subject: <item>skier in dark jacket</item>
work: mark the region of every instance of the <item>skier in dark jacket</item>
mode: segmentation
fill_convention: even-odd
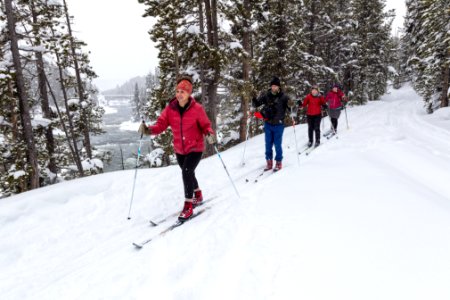
[[[201,204],[203,197],[195,175],[195,170],[201,159],[204,148],[204,135],[210,145],[216,143],[214,132],[211,128],[211,123],[206,114],[202,106],[191,96],[193,87],[190,77],[182,77],[177,82],[176,93],[176,97],[171,100],[158,118],[155,125],[146,126],[143,122],[139,128],[139,133],[147,135],[157,135],[163,132],[170,126],[174,137],[173,142],[177,160],[182,172],[185,200],[184,207],[179,217],[181,221],[186,220],[192,216],[194,207]]]
[[[311,147],[313,144],[313,136],[315,132],[315,145],[316,147],[320,145],[320,128],[322,108],[327,108],[326,102],[317,85],[313,85],[311,89],[311,93],[307,95],[303,101],[298,100],[298,105],[303,107],[307,107],[307,113],[306,111],[308,126],[308,134],[309,140],[308,147]]]
[[[255,117],[264,119],[265,143],[265,149],[266,167],[264,171],[272,170],[273,166],[273,146],[275,146],[276,155],[275,158],[276,163],[275,166],[274,171],[279,171],[282,167],[283,152],[282,149],[282,140],[284,129],[284,121],[287,109],[294,106],[294,102],[288,98],[288,97],[281,89],[281,83],[279,78],[275,77],[270,82],[271,88],[264,94],[258,98],[253,98],[252,102],[254,107],[264,106],[260,111],[255,113]]]

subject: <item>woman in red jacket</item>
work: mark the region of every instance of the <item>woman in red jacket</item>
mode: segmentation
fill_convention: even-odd
[[[182,174],[184,186],[184,194],[185,200],[184,207],[179,217],[180,221],[185,221],[191,217],[193,213],[193,208],[201,204],[203,197],[195,175],[195,169],[200,161],[204,147],[204,135],[210,144],[216,143],[216,139],[209,120],[203,107],[191,96],[193,87],[191,79],[187,77],[183,77],[177,81],[176,93],[176,97],[170,101],[157,120],[155,125],[147,127],[144,123],[140,125],[139,132],[148,135],[157,135],[163,132],[170,126],[173,133],[173,143],[178,164],[182,170]]]
[[[313,144],[313,132],[315,132],[315,147],[320,146],[320,132],[321,112],[321,107],[326,105],[325,98],[319,93],[319,89],[317,85],[313,85],[311,89],[311,93],[306,96],[303,102],[299,101],[299,105],[303,107],[307,107],[307,112],[308,132],[309,140],[308,147],[311,147]]]
[[[329,108],[329,113],[334,130],[332,130],[335,134],[337,131],[338,121],[341,111],[345,106],[346,100],[346,98],[339,85],[338,84],[334,84],[332,90],[327,94],[325,99],[328,104]]]

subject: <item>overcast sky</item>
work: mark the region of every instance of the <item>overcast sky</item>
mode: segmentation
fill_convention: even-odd
[[[90,57],[92,66],[99,77],[95,80],[95,84],[102,90],[112,88],[124,82],[133,77],[146,75],[149,71],[153,71],[158,64],[157,57],[157,51],[148,34],[152,24],[152,19],[142,17],[145,7],[136,0],[67,0],[69,11],[74,17],[74,29],[79,37],[88,44],[87,50],[91,51]]]
[[[158,63],[157,58],[157,51],[149,37],[148,32],[152,25],[152,19],[141,17],[146,7],[135,0],[67,0],[70,12],[75,18],[74,30],[81,39],[87,43],[92,65],[99,77],[95,80],[95,84],[102,90],[112,88],[135,76],[142,76],[155,69]],[[393,26],[393,34],[403,23],[403,17],[406,11],[404,0],[387,0],[387,8],[396,8],[397,16]]]

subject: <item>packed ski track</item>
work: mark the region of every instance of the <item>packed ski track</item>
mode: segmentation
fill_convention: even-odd
[[[349,129],[346,128],[345,114],[340,115],[338,138],[322,139],[322,145],[306,156],[302,153],[298,165],[293,127],[287,127],[283,136],[284,165],[281,171],[256,178],[264,166],[264,136],[260,135],[248,140],[244,166],[242,162],[244,143],[223,152],[222,156],[241,196],[237,197],[217,156],[202,160],[196,173],[205,198],[214,198],[204,207],[211,207],[197,217],[152,241],[139,250],[131,244],[154,237],[177,220],[175,216],[157,226],[151,226],[149,220],[160,220],[181,209],[183,204],[182,182],[179,167],[138,170],[131,220],[127,220],[134,170],[115,172],[63,183],[0,200],[0,299],[327,299],[409,299],[450,299],[450,109],[442,109],[434,115],[426,115],[419,98],[408,85],[399,90],[392,90],[379,101],[348,109]],[[307,141],[307,126],[296,125],[297,142],[301,148]],[[327,119],[325,129],[330,127]]]

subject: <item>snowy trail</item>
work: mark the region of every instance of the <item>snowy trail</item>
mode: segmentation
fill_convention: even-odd
[[[206,196],[218,196],[211,203],[212,209],[138,251],[130,244],[154,235],[171,222],[155,228],[149,227],[148,220],[161,218],[181,208],[181,177],[177,166],[161,169],[139,170],[131,221],[126,220],[134,171],[116,172],[60,184],[0,201],[0,299],[328,299],[450,299],[450,110],[445,109],[433,116],[423,114],[420,101],[409,86],[399,90],[393,90],[380,101],[348,109],[350,129],[345,128],[345,114],[340,117],[339,138],[326,141],[308,157],[301,155],[298,167],[292,126],[286,128],[284,144],[285,155],[283,171],[260,178],[259,183],[245,182],[245,178],[255,178],[264,164],[264,136],[258,136],[248,141],[245,167],[241,166],[243,143],[221,154],[242,196],[237,199],[219,160],[215,156],[202,161],[197,170],[197,176]],[[298,144],[303,145],[307,139],[306,125],[297,125],[296,129]]]

